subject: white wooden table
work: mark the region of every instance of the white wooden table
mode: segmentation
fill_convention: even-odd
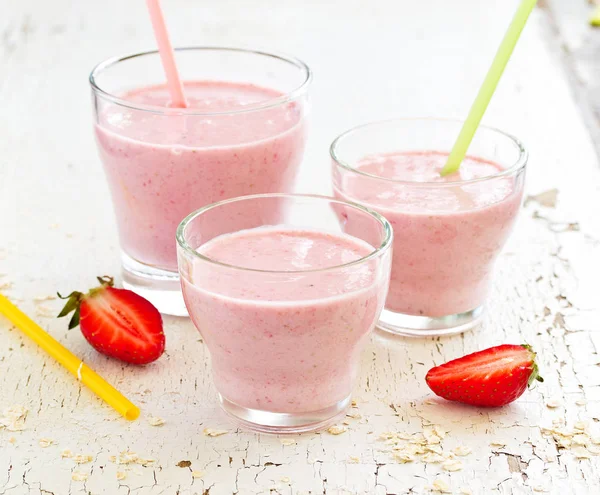
[[[600,174],[593,144],[569,86],[546,11],[536,10],[485,120],[522,138],[531,151],[527,189],[530,196],[558,188],[557,202],[528,200],[514,234],[499,262],[488,316],[481,331],[447,339],[409,340],[376,338],[365,352],[355,395],[358,403],[345,433],[303,435],[287,446],[279,438],[236,431],[217,408],[207,351],[189,320],[166,317],[167,353],[157,363],[143,368],[128,367],[95,353],[77,330],[66,331],[66,321],[53,319],[61,302],[36,298],[91,286],[96,275],[118,273],[118,245],[108,192],[93,142],[87,75],[92,66],[103,58],[154,46],[143,1],[0,0],[0,287],[41,325],[141,406],[142,418],[130,424],[119,417],[4,320],[0,319],[0,409],[17,404],[29,409],[23,431],[0,430],[0,495],[41,494],[322,494],[381,494],[428,493],[434,485],[454,493],[493,494],[598,494],[600,456],[584,459],[586,448],[556,448],[573,437],[546,436],[543,432],[565,420],[567,432],[600,422],[600,300],[597,282],[600,274]],[[312,132],[298,189],[328,193],[328,144],[340,131],[364,121],[387,117],[423,115],[463,116],[518,1],[514,0],[382,0],[374,3],[355,0],[303,1],[163,1],[175,44],[245,45],[290,52],[304,59],[314,70]],[[485,412],[433,399],[424,382],[425,372],[432,366],[489,345],[528,342],[538,350],[545,382],[510,407]],[[459,471],[446,472],[439,463],[400,463],[380,435],[390,431],[429,432],[433,424],[448,432],[440,445],[444,454],[461,445],[472,449]],[[136,453],[138,461],[125,465],[110,461],[124,451]],[[226,429],[229,433],[215,438],[203,435],[204,428]],[[149,417],[164,418],[164,426],[150,426]],[[54,440],[43,448],[40,439]],[[72,457],[60,457],[67,448]]]

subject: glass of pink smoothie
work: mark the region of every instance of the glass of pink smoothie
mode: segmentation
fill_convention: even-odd
[[[164,314],[186,315],[178,278],[175,233],[180,221],[192,211],[217,201],[242,195],[275,192],[291,192],[296,174],[302,158],[306,137],[307,93],[311,78],[310,69],[298,59],[269,53],[231,48],[193,47],[176,49],[176,57],[189,108],[172,108],[158,52],[148,52],[110,59],[98,65],[90,75],[93,99],[95,136],[112,197],[122,251],[123,285],[149,299]]]
[[[391,265],[392,230],[388,222],[378,214],[361,206],[321,196],[271,194],[249,196],[223,201],[198,210],[183,221],[177,231],[179,269],[185,302],[192,320],[202,335],[211,355],[213,377],[222,407],[238,424],[253,430],[275,433],[312,431],[326,427],[343,414],[349,404],[361,352],[382,310],[387,292]],[[272,210],[280,214],[276,224],[272,220]]]
[[[433,119],[405,119],[371,123],[349,130],[334,141],[331,148],[333,184],[336,197],[359,203],[377,211],[390,221],[395,233],[391,280],[385,308],[378,324],[380,328],[397,334],[415,336],[432,336],[459,333],[474,327],[481,320],[495,261],[509,236],[521,205],[528,153],[517,139],[496,129],[480,127],[459,172],[443,177],[440,172],[462,126],[460,121]]]

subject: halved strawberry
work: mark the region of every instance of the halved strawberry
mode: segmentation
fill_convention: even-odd
[[[536,355],[529,345],[500,345],[462,357],[431,369],[426,376],[426,381],[428,385],[435,394],[449,400],[482,407],[497,407],[505,405],[517,399],[524,393],[525,389],[535,381],[544,381],[538,374],[538,367],[535,361]]]
[[[69,329],[80,325],[81,332],[89,343],[98,351],[104,354],[132,364],[146,364],[154,361],[161,356],[165,348],[165,336],[163,330],[162,317],[158,311],[149,301],[129,290],[114,288],[113,277],[97,277],[101,285],[92,289],[86,294],[76,291],[65,297],[58,295],[61,299],[68,300],[58,317],[63,317],[74,311],[73,316],[69,324]]]

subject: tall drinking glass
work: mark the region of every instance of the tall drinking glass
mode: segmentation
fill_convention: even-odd
[[[164,314],[186,315],[177,272],[175,233],[180,221],[192,211],[213,202],[242,195],[273,192],[290,192],[302,157],[306,138],[307,93],[311,78],[310,69],[298,59],[264,52],[222,47],[192,47],[176,49],[176,57],[189,107],[172,109],[158,52],[146,52],[110,59],[95,67],[90,76],[93,100],[95,137],[110,189],[117,223],[122,253],[123,285],[148,298]]]
[[[416,336],[431,336],[456,333],[472,328],[480,321],[490,285],[494,264],[512,229],[522,200],[527,152],[517,139],[496,129],[480,127],[459,172],[443,177],[439,174],[462,126],[460,121],[433,119],[406,119],[371,123],[349,130],[334,141],[331,148],[333,183],[336,196],[362,204],[377,211],[389,220],[395,233],[392,271],[389,294],[378,326],[393,333]]]

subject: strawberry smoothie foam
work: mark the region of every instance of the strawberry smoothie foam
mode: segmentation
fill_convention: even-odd
[[[188,277],[182,277],[183,293],[191,318],[202,334],[211,354],[216,388],[224,399],[241,407],[278,413],[299,413],[320,411],[348,398],[351,392],[360,353],[382,309],[387,291],[387,271],[374,268],[385,258],[340,266],[361,259],[376,249],[365,241],[345,234],[316,230],[298,230],[294,228],[264,226],[215,237],[199,248],[198,252],[207,258],[240,268],[224,267],[201,258],[195,260]]]
[[[425,151],[421,152],[401,152],[366,156],[356,164],[357,173],[347,174],[334,182],[336,196],[365,205],[379,212],[391,223],[394,233],[392,275],[385,309],[408,315],[438,317],[471,311],[482,305],[486,297],[494,263],[510,233],[520,207],[523,183],[510,176],[493,177],[504,170],[497,163],[475,157],[466,157],[458,172],[444,177],[439,174],[446,161],[447,153]]]
[[[214,81],[192,81],[183,83],[191,113],[183,115],[166,111],[170,98],[165,85],[139,88],[121,95],[131,106],[111,104],[99,110],[95,133],[113,199],[121,244],[125,253],[138,262],[158,268],[173,271],[177,271],[175,234],[178,223],[190,212],[215,201],[243,195],[270,192],[287,192],[291,189],[304,150],[305,128],[301,103],[285,102],[266,108],[251,110],[256,104],[284,96],[278,91],[250,84]],[[159,111],[140,110],[136,105],[151,105]]]

